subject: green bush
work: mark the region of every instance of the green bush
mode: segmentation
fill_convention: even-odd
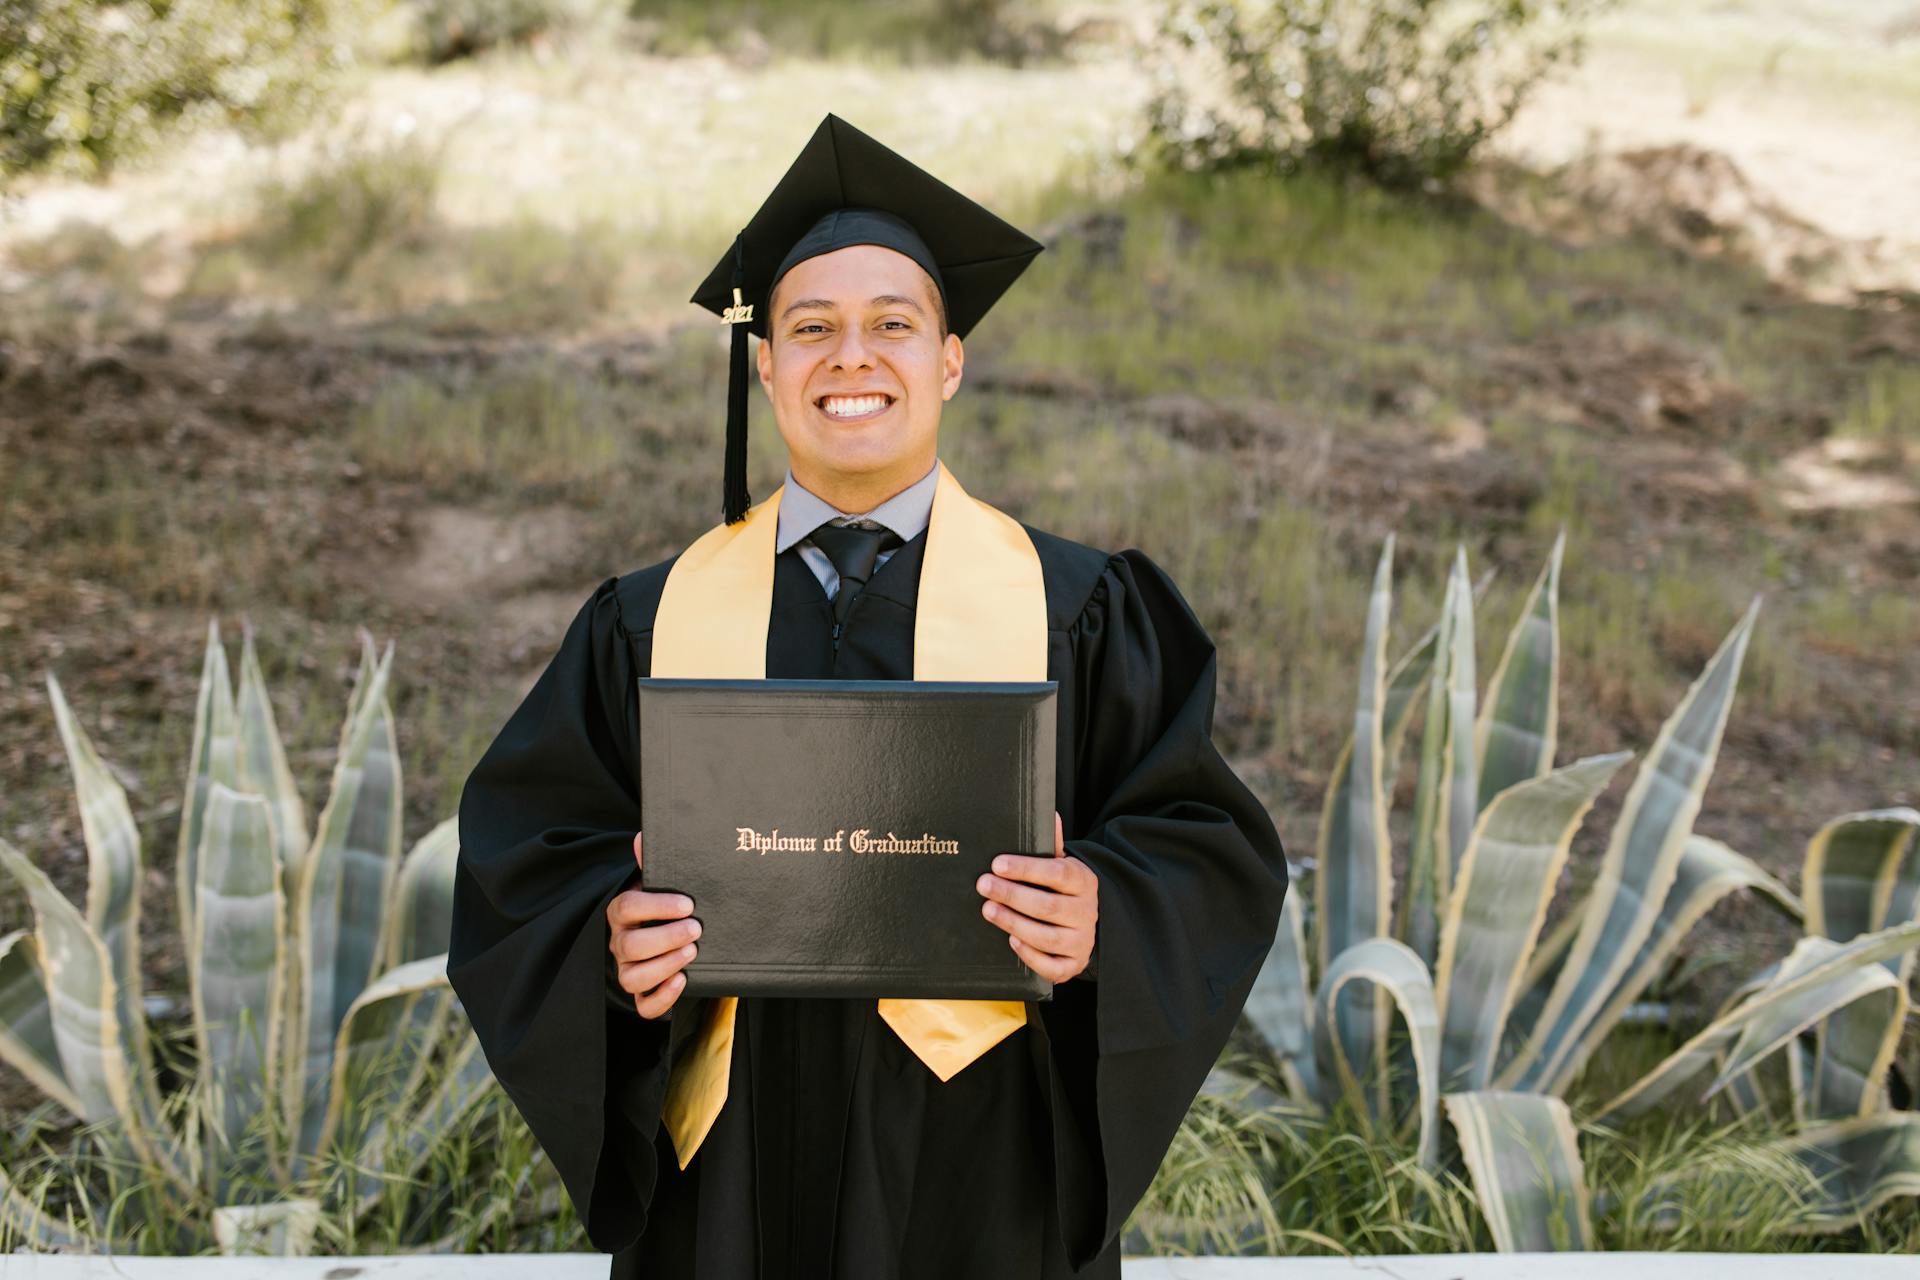
[[[619,16],[618,0],[407,0],[414,19],[414,56],[430,64],[440,64],[477,54],[493,47],[526,44],[552,33],[593,25]]]
[[[1148,125],[1154,148],[1181,168],[1212,169],[1257,166],[1287,173],[1310,166],[1360,174],[1389,187],[1419,187],[1445,179],[1465,166],[1475,150],[1513,117],[1531,89],[1563,59],[1576,60],[1582,51],[1581,23],[1614,0],[1476,0],[1446,5],[1427,0],[1175,0],[1163,11]]]
[[[34,170],[98,174],[152,142],[166,125],[210,119],[266,130],[304,117],[328,76],[349,56],[334,38],[358,0],[14,0],[0,8],[0,176]]]

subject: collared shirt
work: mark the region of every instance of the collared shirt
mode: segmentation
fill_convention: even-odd
[[[939,466],[937,459],[923,477],[863,514],[844,513],[797,482],[789,464],[777,516],[776,555],[798,543],[800,554],[831,599],[837,592],[839,575],[830,558],[810,537],[812,530],[825,523],[852,524],[867,521],[890,529],[906,542],[928,526]],[[878,554],[875,571],[894,553],[889,549]]]

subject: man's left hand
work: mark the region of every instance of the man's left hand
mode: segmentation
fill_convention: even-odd
[[[1058,985],[1086,970],[1096,939],[1098,877],[1084,862],[1065,853],[1062,820],[1055,810],[1055,850],[1053,859],[1002,853],[994,859],[992,873],[981,876],[976,888],[988,901],[982,905],[985,917],[1008,933],[1013,950],[1030,969]]]

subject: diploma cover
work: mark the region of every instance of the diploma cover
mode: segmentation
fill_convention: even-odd
[[[1046,681],[1048,636],[1044,577],[1037,552],[1020,522],[966,493],[941,461],[938,470],[916,600],[914,680]],[[736,523],[713,526],[685,550],[670,567],[655,620],[650,676],[764,679],[780,487]],[[726,1100],[737,997],[683,998],[672,1009],[671,1067],[662,1117],[683,1170],[693,1157]],[[952,1076],[1026,1022],[1024,1001],[886,997],[878,998],[879,1015],[941,1081]]]
[[[1015,956],[1003,931],[983,917],[976,882],[999,852],[1052,856],[1056,705],[1054,683],[870,680],[743,680],[639,678],[645,890],[687,893],[703,926],[697,957],[685,967],[685,995],[1048,999],[1052,986]]]

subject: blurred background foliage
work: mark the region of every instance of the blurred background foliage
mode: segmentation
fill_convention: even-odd
[[[1376,0],[1359,6],[1342,0],[1299,0],[1271,5],[1210,0],[1170,5],[1161,17],[1162,48],[1172,55],[1156,73],[1156,91],[1147,111],[1153,135],[1175,163],[1188,167],[1258,166],[1283,173],[1311,165],[1356,172],[1384,185],[1418,187],[1454,176],[1468,163],[1477,147],[1507,125],[1532,90],[1565,59],[1578,58],[1586,22],[1614,0],[1502,0],[1446,5],[1424,0]]]
[[[271,131],[299,118],[331,74],[341,71],[349,56],[342,42],[346,19],[358,0],[11,0],[0,8],[0,172],[45,168],[80,174],[104,173],[125,156],[153,143],[162,129],[216,120]]]

